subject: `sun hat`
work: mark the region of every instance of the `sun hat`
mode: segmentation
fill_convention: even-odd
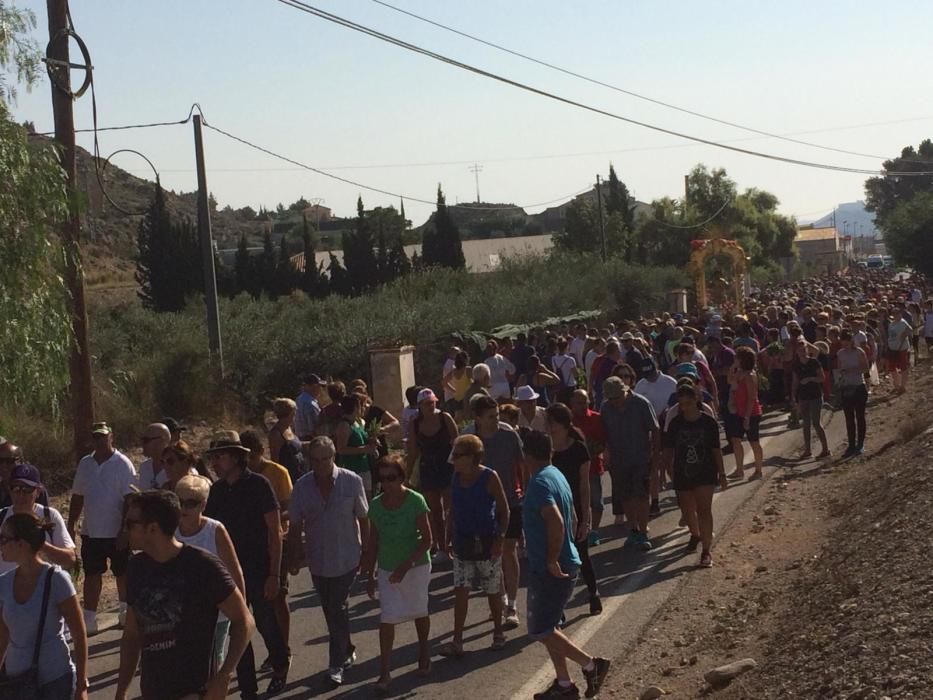
[[[208,448],[204,453],[210,453],[228,450],[237,450],[249,453],[249,449],[242,445],[239,434],[237,431],[228,430],[216,433],[212,438]]]
[[[421,403],[427,401],[438,401],[437,397],[433,390],[429,388],[423,388],[418,394],[417,399],[417,403]]]
[[[620,398],[626,394],[628,388],[620,377],[614,376],[610,376],[603,382],[602,389],[603,396],[607,399],[615,399]]]
[[[531,401],[539,399],[539,395],[531,386],[525,385],[517,388],[515,392],[515,400],[520,401]]]
[[[104,421],[92,423],[91,435],[107,435],[112,434],[112,430],[108,423]]]

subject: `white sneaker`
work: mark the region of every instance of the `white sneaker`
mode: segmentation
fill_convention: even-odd
[[[121,609],[118,614],[118,626],[121,630],[125,627],[126,619],[126,609]]]
[[[328,677],[332,684],[338,686],[343,684],[343,668],[328,668]]]
[[[85,610],[84,613],[84,619],[86,630],[87,637],[93,636],[99,633],[96,612]]]

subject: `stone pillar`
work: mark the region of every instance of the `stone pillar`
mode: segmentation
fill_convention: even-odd
[[[688,310],[687,308],[688,300],[688,293],[686,289],[675,289],[670,291],[668,295],[669,299],[669,309],[671,313],[679,313],[686,314]]]
[[[402,410],[406,404],[404,393],[407,388],[415,384],[414,359],[414,346],[404,346],[400,347],[369,348],[372,379],[371,392],[374,402],[391,413],[397,418],[401,418]]]

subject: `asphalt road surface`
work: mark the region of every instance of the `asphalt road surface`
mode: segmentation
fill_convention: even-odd
[[[613,521],[608,504],[601,531],[602,543],[591,550],[605,610],[600,616],[590,616],[586,588],[581,579],[566,611],[567,633],[590,653],[615,659],[629,646],[686,575],[717,575],[722,570],[697,570],[698,554],[685,554],[686,529],[678,527],[679,514],[672,491],[661,493],[662,516],[651,520],[651,538],[655,548],[648,554],[624,546],[623,528],[604,524]],[[446,698],[527,698],[551,682],[553,675],[544,647],[531,641],[524,633],[524,584],[519,591],[518,608],[523,625],[507,633],[508,642],[504,650],[491,651],[492,630],[486,598],[476,593],[472,596],[464,639],[465,655],[457,660],[436,656],[430,677],[417,677],[417,642],[413,623],[397,626],[393,664],[393,683],[389,697]],[[357,647],[358,663],[345,674],[345,685],[333,689],[327,678],[327,631],[307,570],[291,580],[290,606],[292,611],[291,646],[293,657],[288,686],[277,698],[338,698],[377,697],[374,684],[378,676],[378,603],[366,597],[364,581],[356,581],[350,601],[352,640]],[[119,631],[112,628],[91,639],[89,676],[94,700],[113,697],[119,661]],[[435,567],[430,585],[431,643],[433,649],[451,639],[453,622],[452,567],[446,562]],[[799,431],[786,431],[786,413],[766,415],[762,428],[767,477],[803,444]],[[716,532],[722,532],[742,505],[765,482],[755,481],[734,486],[714,498]],[[259,634],[254,636],[257,663],[266,657]],[[612,674],[626,673],[623,663],[616,662]],[[727,473],[733,470],[733,457],[725,456]],[[268,684],[268,675],[259,680],[261,692]],[[129,697],[135,697],[139,687],[135,681]],[[751,459],[750,449],[746,446],[746,470]],[[229,697],[240,697],[233,683]],[[603,492],[610,494],[607,474]]]

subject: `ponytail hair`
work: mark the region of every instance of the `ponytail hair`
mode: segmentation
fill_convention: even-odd
[[[46,542],[47,536],[54,530],[55,526],[51,521],[41,519],[32,513],[15,513],[6,519],[4,526],[9,529],[11,535],[14,539],[26,542],[34,553],[38,552]]]

